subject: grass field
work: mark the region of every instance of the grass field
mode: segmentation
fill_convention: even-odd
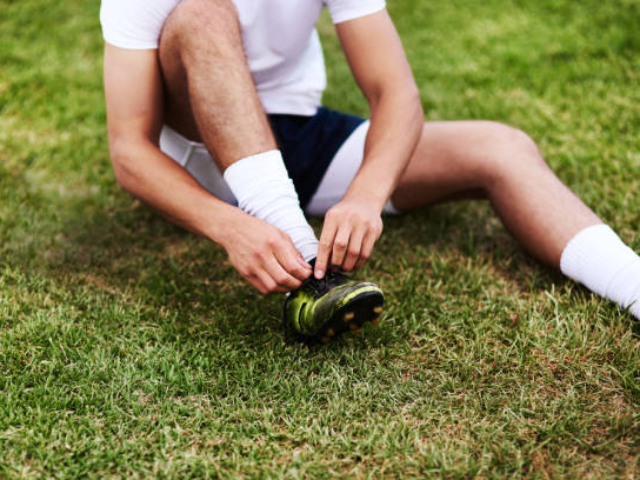
[[[98,19],[99,2],[59,2],[51,0],[0,0],[0,478],[132,478],[149,476],[181,478],[325,478],[343,475],[358,478],[640,478],[640,327],[631,318],[523,254],[484,203],[445,205],[386,221],[385,232],[371,262],[360,275],[378,281],[387,293],[388,307],[381,325],[356,339],[313,350],[284,343],[280,320],[281,297],[261,298],[235,274],[222,249],[173,226],[117,187],[108,159],[101,75],[102,42]],[[640,8],[638,0],[450,0],[388,0],[420,85],[427,119],[493,119],[518,126],[534,137],[558,174],[640,252]],[[324,101],[330,106],[366,115],[366,105],[351,80],[329,21],[324,16],[321,25],[331,84]]]

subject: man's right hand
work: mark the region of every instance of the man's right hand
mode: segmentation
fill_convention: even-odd
[[[117,179],[125,189],[159,211],[168,218],[189,230],[207,237],[225,248],[234,267],[253,285],[263,293],[285,292],[299,287],[312,273],[311,267],[303,260],[288,235],[273,226],[219,200],[203,189],[192,176],[158,148],[158,137],[163,124],[163,106],[164,92],[157,52],[153,50],[129,50],[107,45],[105,49],[105,85],[109,126],[109,136],[112,160]]]
[[[312,274],[312,268],[303,258],[297,250],[288,234],[261,220],[244,213],[235,218],[225,231],[224,238],[219,240],[220,244],[224,247],[234,268],[248,281],[263,294],[287,292],[299,288],[304,280]]]

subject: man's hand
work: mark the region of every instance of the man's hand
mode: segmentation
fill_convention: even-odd
[[[328,265],[339,267],[346,271],[361,268],[370,256],[375,243],[381,235],[383,227],[380,210],[372,202],[345,199],[336,205],[327,212],[319,244],[318,255],[315,266],[315,278],[323,278]]]
[[[242,213],[230,225],[220,242],[227,252],[231,263],[241,275],[263,294],[279,292],[283,293],[300,287],[303,281],[311,275],[312,271],[310,266],[302,257],[287,234],[265,222],[249,215]]]

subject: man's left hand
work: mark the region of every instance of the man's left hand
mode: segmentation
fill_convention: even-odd
[[[375,243],[381,235],[383,227],[381,212],[372,202],[344,199],[329,210],[325,216],[325,221],[319,243],[318,255],[315,265],[315,277],[319,279],[323,277],[328,266],[338,267],[345,271],[350,271],[361,268],[370,256]]]

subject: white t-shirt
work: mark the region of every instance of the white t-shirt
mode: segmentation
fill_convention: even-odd
[[[328,6],[333,22],[336,24],[378,12],[385,8],[385,0],[232,0],[238,11],[248,63],[264,108],[269,113],[314,115],[320,105],[322,93],[326,86],[326,75],[322,50],[315,26],[323,7]],[[158,49],[160,34],[165,21],[180,0],[102,0],[100,15],[104,39],[108,44],[127,49]]]

